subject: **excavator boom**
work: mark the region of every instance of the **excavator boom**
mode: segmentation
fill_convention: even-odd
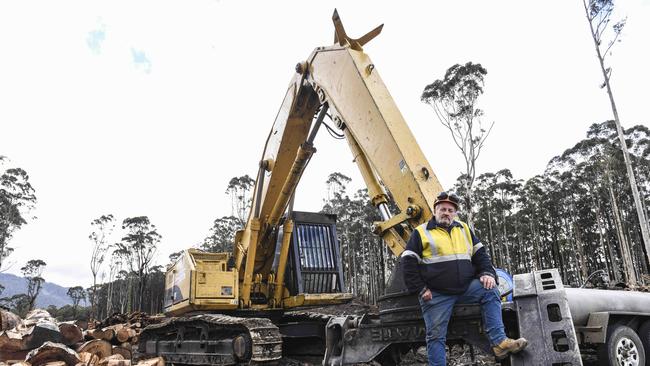
[[[383,221],[374,224],[375,233],[381,236],[396,256],[401,254],[412,229],[433,217],[428,200],[442,190],[430,164],[425,157],[370,58],[361,47],[380,33],[382,26],[357,39],[349,39],[336,10],[333,17],[336,32],[335,45],[316,48],[306,60],[297,64],[296,70],[266,142],[257,177],[251,211],[245,228],[238,236],[234,255],[236,266],[243,281],[241,295],[245,307],[250,299],[250,290],[256,274],[268,279],[271,269],[269,260],[275,249],[271,240],[301,177],[315,149],[313,139],[326,113],[338,128],[344,133],[353,157],[365,181],[371,201],[379,210]],[[390,199],[400,211],[393,213],[388,209]]]

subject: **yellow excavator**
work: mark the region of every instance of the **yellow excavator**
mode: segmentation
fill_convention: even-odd
[[[328,118],[345,138],[367,188],[370,200],[382,218],[372,228],[397,258],[401,255],[412,230],[432,217],[431,199],[443,189],[380,76],[377,68],[362,47],[381,33],[383,24],[356,40],[348,36],[336,10],[333,16],[335,34],[334,45],[316,48],[306,60],[298,63],[266,142],[259,165],[250,213],[244,229],[236,233],[233,253],[210,253],[188,248],[166,273],[164,312],[170,317],[165,322],[148,327],[141,336],[138,350],[141,355],[162,355],[168,364],[215,365],[276,362],[282,357],[312,356],[324,364],[333,365],[375,361],[385,364],[396,364],[403,353],[424,344],[424,327],[416,298],[405,291],[399,264],[393,272],[386,295],[379,300],[379,311],[355,311],[347,304],[354,296],[346,292],[336,231],[336,217],[317,213],[297,212],[288,208],[296,187],[315,150],[314,138]],[[458,309],[450,327],[450,340],[460,339],[490,350],[482,333],[480,314],[474,306]],[[510,334],[519,332],[517,312],[504,310]],[[571,352],[563,352],[574,362],[577,349],[576,342],[569,343]],[[567,328],[567,340],[576,338]],[[555,272],[549,280],[559,281]],[[563,311],[567,306],[559,300]]]

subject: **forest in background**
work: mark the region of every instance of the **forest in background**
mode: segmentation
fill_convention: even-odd
[[[488,249],[495,265],[513,274],[548,268],[558,268],[566,284],[580,287],[592,273],[593,282],[630,286],[650,283],[649,268],[613,121],[592,124],[585,138],[550,160],[544,172],[525,181],[515,178],[507,168],[477,176],[473,198],[474,229]],[[374,303],[382,294],[396,260],[378,236],[371,233],[372,222],[380,220],[377,211],[370,203],[365,188],[349,193],[350,178],[336,172],[331,174],[325,184],[323,212],[337,215],[337,225],[346,289],[367,303]],[[103,246],[101,262],[106,262],[106,271],[96,286],[84,289],[82,294],[72,292],[70,296],[87,296],[90,301],[96,295],[96,317],[101,319],[115,312],[144,311],[155,314],[162,310],[164,279],[164,267],[147,262],[147,254],[154,250],[157,234],[153,225],[142,218],[136,220],[125,220],[122,243]],[[194,246],[212,252],[232,250],[235,231],[243,226],[254,182],[249,176],[232,178],[225,192],[232,198],[232,215],[216,219],[204,241]],[[627,129],[625,133],[643,202],[646,208],[650,200],[650,128],[640,125]],[[65,318],[80,315],[91,316],[92,308],[76,310],[79,300],[73,306],[48,309],[55,315]],[[22,313],[31,298],[2,299],[4,306]],[[104,220],[95,220],[91,237],[100,241],[110,227],[98,225],[109,221],[105,215]],[[463,198],[464,176],[460,175],[453,189]],[[464,219],[468,212],[461,210],[458,217]],[[40,277],[38,270],[26,278]],[[176,253],[169,257],[171,261],[180,253]]]

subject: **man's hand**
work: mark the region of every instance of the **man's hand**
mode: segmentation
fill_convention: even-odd
[[[495,287],[496,286],[496,282],[494,278],[491,276],[487,275],[483,275],[480,277],[480,281],[481,283],[485,289],[491,289]]]
[[[424,301],[428,301],[432,299],[432,294],[430,290],[428,289],[426,289],[422,294],[421,296]]]

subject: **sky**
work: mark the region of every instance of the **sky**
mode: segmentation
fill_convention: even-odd
[[[7,272],[16,274],[27,260],[39,258],[48,263],[42,277],[63,286],[90,285],[91,220],[111,212],[120,222],[127,217],[147,215],[162,236],[156,262],[165,264],[170,253],[201,243],[215,218],[232,214],[225,190],[231,177],[255,174],[263,147],[296,65],[308,57],[314,48],[333,44],[332,12],[336,7],[350,37],[359,37],[383,22],[383,32],[364,47],[445,189],[452,186],[465,165],[449,134],[419,97],[426,85],[442,77],[449,66],[470,61],[482,64],[488,72],[479,105],[485,112],[485,121],[496,123],[477,164],[478,174],[508,168],[517,179],[526,179],[543,172],[548,161],[585,137],[588,125],[613,118],[606,92],[599,88],[602,78],[582,4],[579,0],[550,0],[544,3],[511,0],[499,1],[390,1],[134,1],[15,1],[0,2],[0,154],[11,159],[2,168],[17,166],[27,170],[38,199],[28,224],[16,232],[10,244],[14,249]],[[650,0],[625,0],[617,2],[617,17],[628,16],[622,40],[607,58],[613,69],[612,85],[623,126],[650,125],[647,108],[650,79]],[[294,209],[318,211],[323,203],[326,176],[337,170],[353,178],[352,191],[363,186],[346,143],[321,132],[314,143],[318,149],[299,186]]]

